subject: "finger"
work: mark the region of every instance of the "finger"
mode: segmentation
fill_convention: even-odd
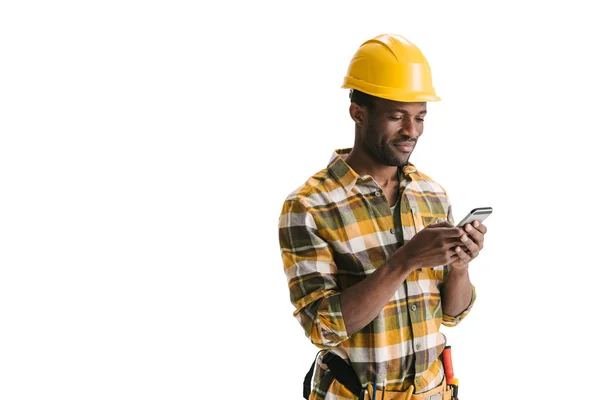
[[[439,229],[443,229],[443,237],[448,238],[452,238],[461,237],[464,233],[462,229],[457,227],[453,227],[441,228]]]
[[[462,236],[458,236],[460,237],[454,237],[444,240],[444,245],[442,246],[446,248],[452,250],[454,247],[461,246],[466,248],[462,240]]]
[[[474,222],[473,226],[483,234],[485,235],[487,232],[487,227],[482,223],[478,221],[474,221]]]
[[[483,233],[476,228],[472,226],[468,223],[465,229],[468,234],[478,245],[483,243],[484,237],[484,233]]]
[[[451,264],[459,260],[460,260],[460,258],[458,254],[454,251],[452,251],[452,255],[451,255],[447,258],[447,262],[444,264]]]
[[[434,229],[439,232],[440,236],[444,238],[460,237],[463,233],[462,229],[454,226],[446,221],[444,222],[430,224],[424,229],[430,229],[428,230]]]
[[[469,255],[473,259],[478,256],[480,249],[478,243],[476,243],[472,240],[467,235],[463,235],[461,238],[463,245],[467,247]]]
[[[467,262],[471,260],[471,258],[465,251],[460,248],[462,247],[456,247],[455,251],[457,255],[462,261],[466,261]]]

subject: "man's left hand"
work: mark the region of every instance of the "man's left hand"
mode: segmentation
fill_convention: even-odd
[[[477,257],[484,245],[484,237],[487,231],[487,227],[478,221],[474,221],[473,224],[467,224],[463,227],[464,233],[461,237],[463,245],[455,247],[455,252],[460,258],[450,264],[450,267],[454,269],[463,269],[468,267],[469,262]]]

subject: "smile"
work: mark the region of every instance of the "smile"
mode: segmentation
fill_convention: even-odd
[[[414,145],[413,143],[402,142],[394,144],[395,145],[393,146],[403,152],[410,152],[414,149]]]

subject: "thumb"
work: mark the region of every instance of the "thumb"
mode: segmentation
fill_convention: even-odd
[[[440,218],[438,217],[435,223],[430,224],[426,227],[436,228],[445,227],[453,227],[455,226],[448,221],[442,218]]]

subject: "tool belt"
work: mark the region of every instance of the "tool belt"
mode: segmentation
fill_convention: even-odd
[[[404,392],[385,390],[378,390],[373,398],[373,386],[369,383],[363,397],[359,397],[360,400],[448,400],[452,399],[452,391],[448,386],[444,377],[442,384],[435,388],[429,391],[417,394],[413,394],[408,392]]]
[[[447,385],[445,376],[441,385],[431,390],[423,393],[415,394],[407,392],[391,391],[382,389],[375,392],[372,385],[369,383],[366,388],[363,388],[354,370],[342,358],[331,352],[327,352],[321,361],[327,366],[336,380],[354,394],[360,400],[448,400],[452,399],[452,389]],[[311,390],[311,381],[316,361],[316,359],[305,377],[303,389],[304,398],[308,400]]]

